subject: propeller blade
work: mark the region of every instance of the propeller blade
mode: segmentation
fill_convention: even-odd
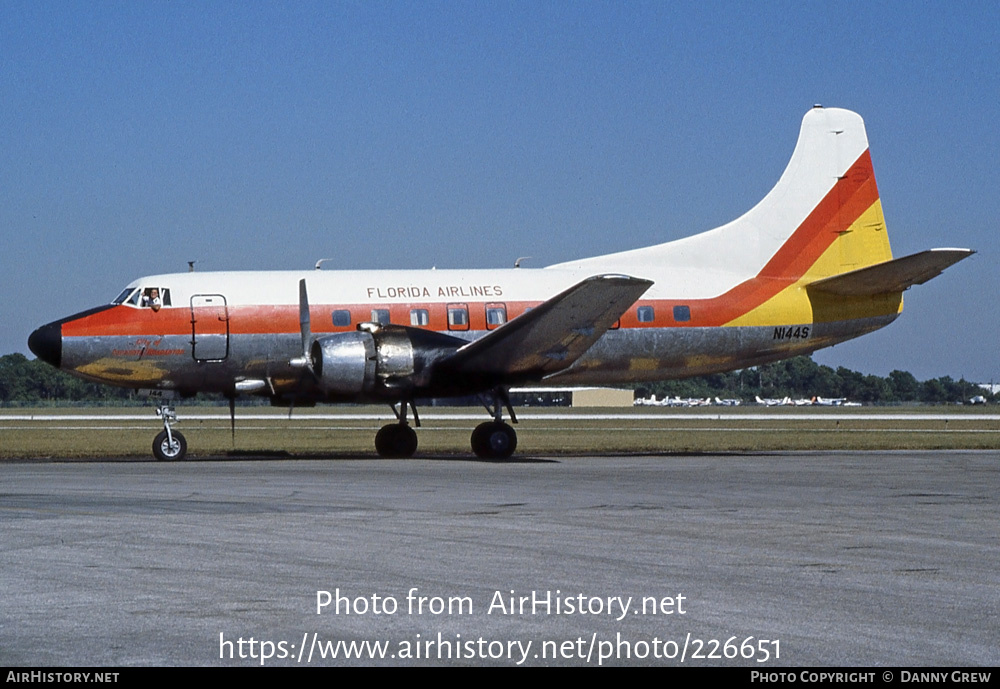
[[[303,357],[309,357],[309,348],[311,344],[311,324],[308,299],[306,281],[305,277],[299,281],[299,303],[300,323],[303,351]]]
[[[299,282],[299,328],[302,332],[302,356],[298,356],[288,362],[293,366],[306,369],[315,380],[319,379],[312,365],[312,358],[309,354],[309,349],[312,345],[312,329],[309,316],[309,294],[306,288],[306,279],[302,278]]]
[[[299,281],[299,304],[300,326],[302,345],[302,355],[291,360],[290,364],[295,367],[306,368],[315,379],[317,375],[313,369],[310,353],[310,347],[312,343],[310,314],[306,282],[305,277]]]

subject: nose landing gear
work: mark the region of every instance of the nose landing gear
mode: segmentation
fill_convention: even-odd
[[[157,416],[163,419],[164,429],[155,438],[152,445],[152,451],[155,458],[160,461],[179,461],[185,458],[187,450],[186,440],[182,434],[172,430],[172,424],[176,422],[176,413],[171,407],[164,405],[156,409]]]

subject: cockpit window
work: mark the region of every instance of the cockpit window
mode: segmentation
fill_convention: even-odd
[[[128,297],[134,293],[137,295],[139,291],[135,288],[127,288],[122,291],[120,295],[113,300],[112,304],[118,305],[124,303],[128,300]]]
[[[142,297],[141,306],[150,308],[154,311],[157,311],[164,306],[171,306],[169,289],[153,287],[147,287],[142,289]]]
[[[127,288],[111,303],[116,304],[125,304],[136,307],[150,308],[156,311],[165,306],[167,307],[171,306],[171,298],[169,288],[150,287],[142,287],[138,288]]]

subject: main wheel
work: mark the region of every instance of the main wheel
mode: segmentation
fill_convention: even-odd
[[[472,449],[478,457],[486,459],[505,459],[510,457],[515,451],[517,444],[517,436],[513,428],[504,422],[491,421],[479,425],[473,432],[471,438]]]
[[[165,430],[159,433],[155,438],[152,445],[153,456],[160,461],[177,461],[181,460],[185,457],[187,449],[186,441],[183,435],[175,431],[171,431],[172,443]]]
[[[405,458],[412,457],[417,448],[418,442],[416,432],[408,425],[397,423],[383,426],[376,435],[375,442],[376,450],[380,457],[387,458]]]

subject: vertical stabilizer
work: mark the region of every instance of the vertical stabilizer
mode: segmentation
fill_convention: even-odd
[[[650,247],[559,264],[551,268],[629,272],[659,281],[666,279],[675,284],[694,281],[701,287],[718,294],[752,278],[773,278],[792,282],[805,278],[812,280],[853,270],[892,259],[869,153],[863,118],[849,110],[815,107],[806,113],[791,160],[775,186],[754,208],[730,223],[698,235]]]

